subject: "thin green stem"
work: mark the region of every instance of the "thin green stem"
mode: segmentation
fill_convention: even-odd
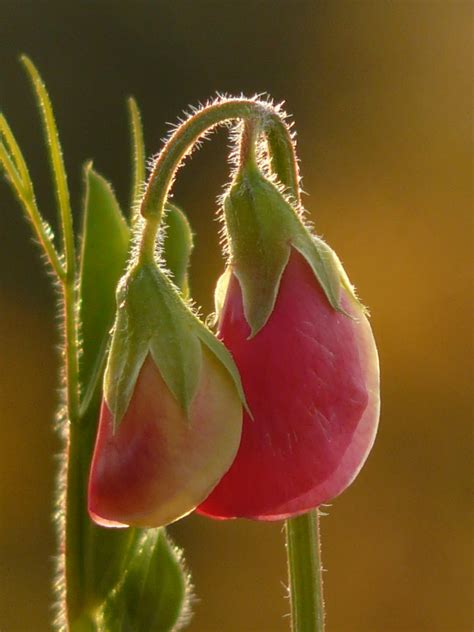
[[[144,219],[154,218],[154,222],[146,236],[146,242],[142,241],[141,248],[150,251],[150,243],[154,241],[162,217],[164,205],[177,172],[184,158],[191,152],[199,138],[216,126],[235,119],[246,121],[250,119],[255,121],[264,134],[268,128],[272,130],[272,138],[277,138],[280,149],[284,147],[289,157],[287,163],[293,165],[291,173],[288,169],[281,169],[282,183],[293,190],[298,191],[298,178],[297,163],[291,133],[277,110],[269,103],[248,99],[228,99],[218,101],[199,110],[178,127],[171,136],[160,153],[155,163],[142,199],[140,211]]]
[[[70,424],[78,424],[80,417],[80,400],[79,367],[78,356],[79,352],[78,333],[78,322],[76,292],[76,286],[75,279],[67,276],[64,282],[63,288],[64,306],[65,334],[65,353],[66,375],[67,403],[68,417]]]
[[[154,165],[142,203],[141,210],[143,216],[147,218],[150,214],[161,216],[162,211],[176,172],[182,161],[202,135],[214,127],[233,119],[258,119],[264,133],[269,126],[276,133],[278,132],[282,142],[291,156],[295,155],[290,132],[283,121],[273,107],[266,103],[254,100],[238,99],[230,99],[217,102],[203,108],[194,114],[176,129],[163,149]]]
[[[239,157],[239,165],[249,167],[257,167],[257,158],[256,145],[257,145],[260,132],[256,121],[250,119],[245,121],[244,120],[242,131],[240,138]]]
[[[306,514],[287,520],[285,524],[290,592],[292,632],[324,632],[324,611],[322,569],[319,528],[319,510],[315,509]]]
[[[65,608],[68,627],[77,630],[84,628],[73,623],[82,616],[83,585],[82,568],[84,552],[84,536],[82,532],[84,525],[84,479],[84,455],[81,444],[82,435],[78,427],[80,415],[79,346],[76,279],[76,260],[74,232],[68,184],[58,133],[51,101],[37,69],[27,57],[23,56],[21,60],[25,67],[32,82],[41,114],[58,206],[62,238],[65,273],[61,280],[64,304],[64,355],[66,372],[67,444],[66,488],[64,502],[65,519],[64,534],[65,596]]]
[[[155,217],[151,217],[146,220],[142,233],[139,252],[139,259],[141,263],[153,262],[155,258],[155,253],[156,237],[160,223],[160,219]]]

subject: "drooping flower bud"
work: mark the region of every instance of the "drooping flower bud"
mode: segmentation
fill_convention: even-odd
[[[324,242],[310,233],[297,212],[274,184],[266,179],[254,163],[241,168],[223,203],[229,251],[229,265],[217,287],[218,334],[232,354],[240,373],[253,420],[245,414],[240,448],[231,468],[197,511],[214,518],[242,517],[265,520],[276,520],[303,513],[335,497],[353,481],[366,459],[374,441],[379,417],[379,372],[377,351],[369,323],[337,256]]]
[[[239,377],[229,353],[183,302],[171,282],[154,262],[136,263],[122,280],[117,293],[118,306],[104,383],[104,396],[89,481],[88,500],[89,513],[94,521],[105,526],[161,526],[174,521],[193,510],[209,493],[232,463],[238,448],[241,433],[243,396]]]

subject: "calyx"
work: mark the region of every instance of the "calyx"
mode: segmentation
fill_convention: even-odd
[[[243,297],[244,313],[251,330],[251,337],[255,336],[265,325],[273,310],[277,297],[281,278],[288,262],[292,248],[297,249],[310,265],[331,306],[336,310],[347,314],[341,304],[341,287],[358,303],[355,292],[335,252],[320,238],[312,234],[304,223],[300,212],[296,209],[277,186],[263,174],[254,161],[241,166],[223,202],[223,206],[229,257],[228,265],[239,281]],[[224,278],[218,285],[216,295],[217,310],[222,302],[226,284]]]
[[[182,299],[177,290],[166,274],[152,261],[144,263],[139,261],[123,277],[117,289],[117,309],[110,350],[104,378],[104,398],[113,416],[115,430],[117,428],[129,405],[139,373],[147,356],[151,356],[169,389],[187,414],[198,385],[202,361],[202,348],[203,344],[213,353],[229,373],[244,405],[245,401],[239,374],[229,353],[224,346],[197,317]]]

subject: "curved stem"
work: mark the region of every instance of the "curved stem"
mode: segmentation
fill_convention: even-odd
[[[298,169],[291,133],[276,108],[267,103],[249,99],[229,99],[216,102],[203,108],[194,114],[177,128],[163,148],[156,161],[149,179],[141,205],[141,215],[147,219],[154,218],[153,228],[157,231],[161,220],[164,205],[177,172],[183,160],[192,150],[199,138],[214,127],[233,119],[255,120],[263,133],[271,129],[269,142],[270,150],[278,145],[280,155],[284,147],[287,157],[286,161],[280,161],[285,168],[281,167],[282,184],[296,192],[298,191]],[[148,249],[148,257],[154,248],[154,239],[148,233],[146,242],[142,241],[141,250]]]
[[[322,568],[319,531],[319,510],[315,509],[306,514],[287,520],[285,526],[287,547],[288,569],[290,584],[291,618],[293,632],[324,632],[324,606],[323,595]]]
[[[139,253],[139,259],[141,263],[153,262],[155,257],[155,251],[156,237],[160,224],[161,218],[153,217],[149,217],[146,221],[141,234],[141,239]]]
[[[256,146],[260,132],[257,122],[253,120],[246,120],[243,125],[242,132],[240,136],[239,159],[239,165],[253,166],[257,165]]]

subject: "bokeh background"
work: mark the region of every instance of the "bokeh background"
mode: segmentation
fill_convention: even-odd
[[[472,521],[469,513],[472,394],[472,149],[471,142],[473,2],[446,1],[185,0],[144,2],[0,0],[0,108],[6,113],[28,157],[43,212],[54,224],[54,203],[38,119],[28,83],[16,59],[22,51],[31,56],[43,74],[55,104],[77,217],[81,206],[81,165],[88,157],[112,181],[124,206],[129,196],[128,137],[125,98],[133,93],[142,107],[149,153],[157,151],[168,128],[183,108],[218,92],[269,93],[294,115],[307,205],[319,231],[338,252],[370,311],[381,355],[383,405],[380,432],[373,452],[354,486],[334,501],[322,523],[328,632],[466,632],[472,628]],[[54,536],[51,524],[52,492],[59,443],[51,428],[57,393],[58,358],[54,295],[25,221],[5,182],[0,183],[0,631],[41,632],[48,629]],[[171,529],[177,542],[184,547],[199,598],[190,631],[276,632],[288,629],[283,538],[281,524],[218,523],[192,516]],[[180,173],[174,197],[187,211],[197,235],[192,274],[193,295],[206,313],[212,309],[212,287],[223,266],[215,224],[216,199],[228,177],[226,132],[222,130]]]

